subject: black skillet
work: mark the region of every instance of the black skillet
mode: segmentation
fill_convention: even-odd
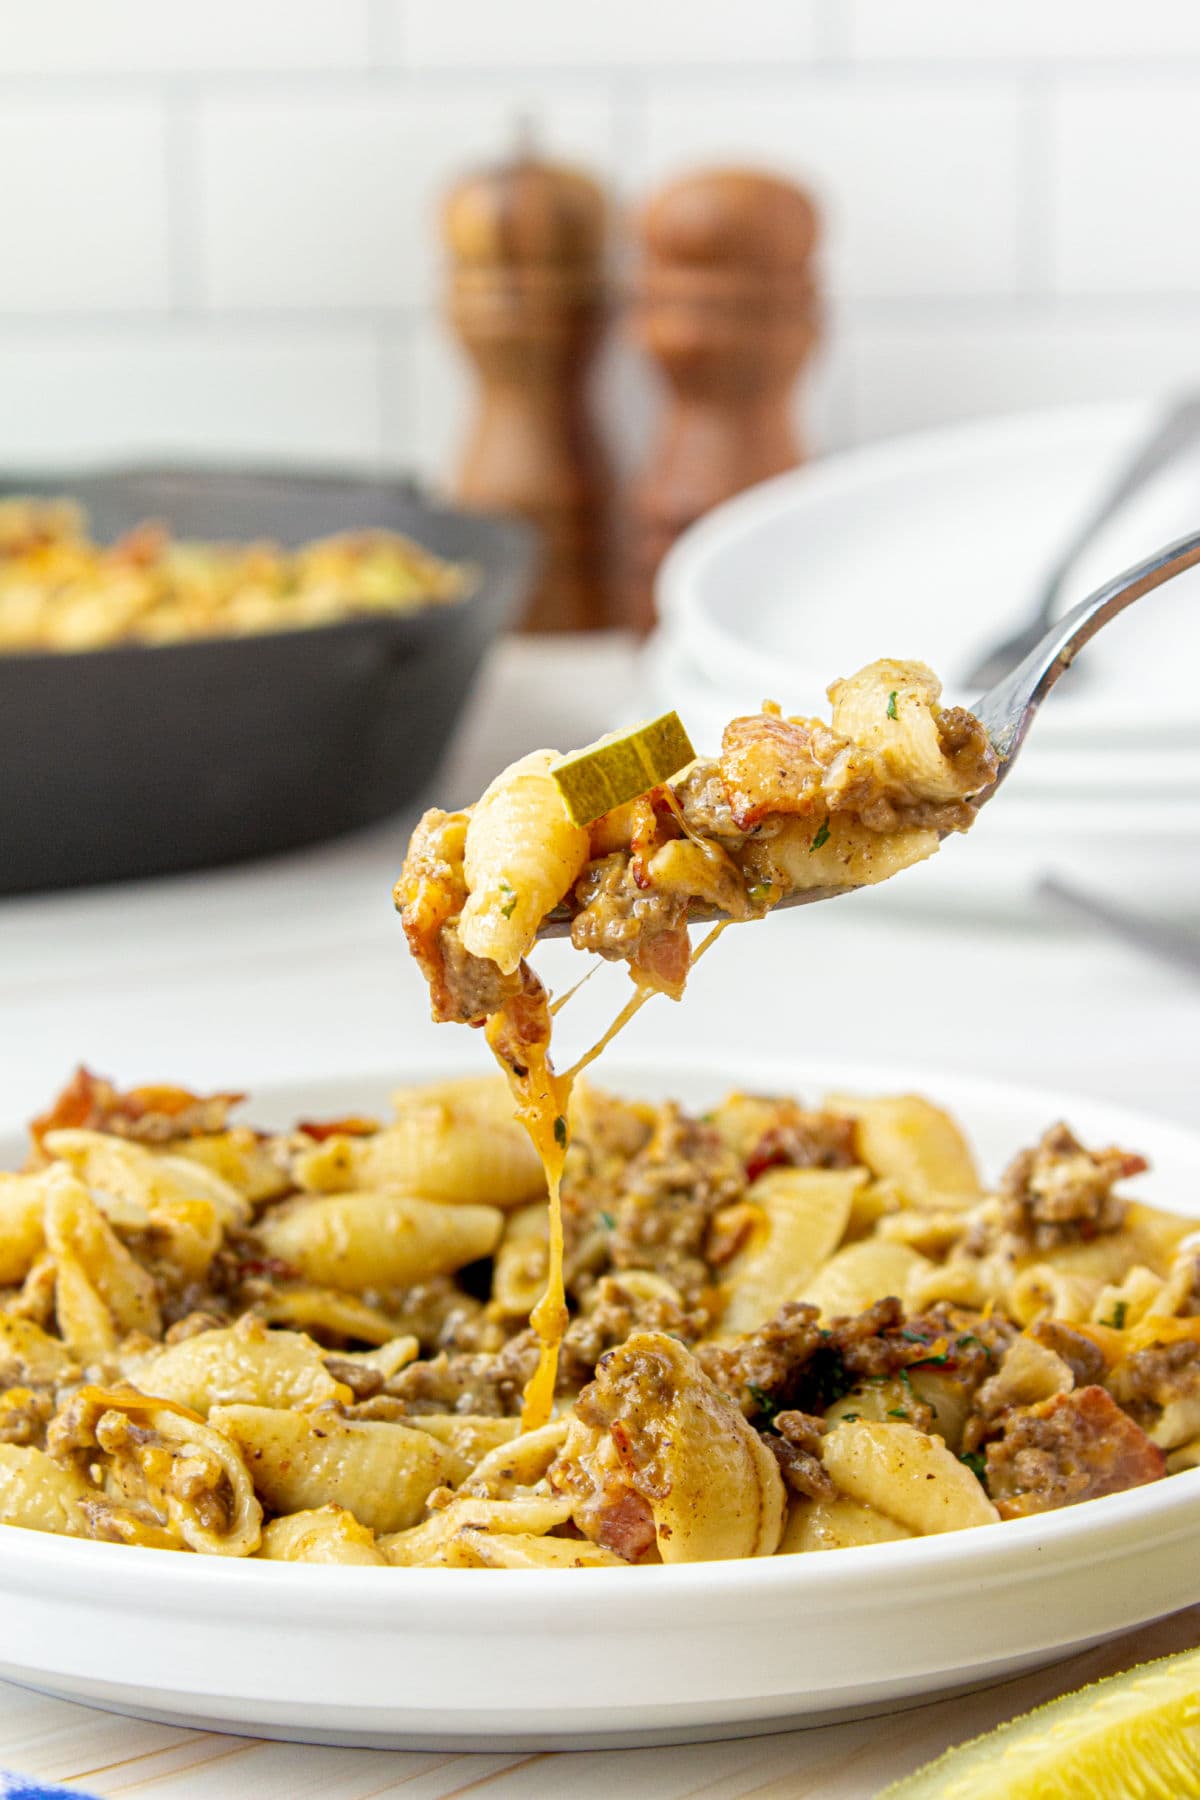
[[[379,479],[187,469],[130,469],[112,475],[0,480],[0,492],[70,494],[86,505],[96,539],[108,542],[144,519],[162,520],[177,537],[228,540],[274,539],[289,547],[332,532],[374,527],[398,530],[445,558],[472,565],[479,578],[469,597],[402,615],[381,615],[305,630],[73,653],[0,655],[0,894],[175,872],[282,851],[369,824],[403,806],[424,787],[444,749],[489,642],[514,619],[532,576],[535,552],[531,531],[519,522],[432,505],[407,484]]]

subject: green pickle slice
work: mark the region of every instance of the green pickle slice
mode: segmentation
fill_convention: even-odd
[[[606,736],[591,745],[562,757],[549,769],[563,795],[570,817],[577,826],[587,826],[620,804],[630,801],[672,778],[695,759],[695,751],[677,713],[672,711]]]

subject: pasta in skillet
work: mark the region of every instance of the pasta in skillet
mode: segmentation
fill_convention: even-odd
[[[516,1148],[500,1078],[401,1090],[392,1120],[311,1120],[268,1134],[231,1122],[235,1099],[160,1087],[122,1091],[82,1071],[35,1127],[27,1167],[0,1180],[0,1524],[183,1553],[391,1568],[566,1569],[801,1554],[963,1529],[1091,1499],[1200,1465],[1200,1229],[1126,1195],[1123,1184],[1146,1166],[1136,1153],[1084,1147],[1063,1124],[1015,1156],[997,1184],[983,1180],[956,1122],[926,1099],[832,1097],[816,1108],[785,1098],[734,1093],[702,1115],[577,1086],[562,1165],[565,1321],[548,1422],[525,1429],[521,1404],[541,1351],[527,1312],[547,1279],[549,1223],[530,1157]],[[462,1126],[471,1162],[444,1151],[447,1116]]]
[[[403,537],[385,530],[347,532],[317,540],[293,550],[267,542],[227,544],[174,540],[160,524],[143,523],[110,545],[91,540],[84,511],[70,500],[11,496],[0,499],[0,653],[82,651],[128,642],[158,644],[198,637],[306,628],[379,613],[403,613],[456,600],[471,590],[472,572],[446,562]]]

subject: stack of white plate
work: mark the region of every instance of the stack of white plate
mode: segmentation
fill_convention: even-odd
[[[970,703],[965,676],[983,650],[1024,621],[1043,575],[1097,495],[1155,421],[1157,405],[1056,410],[915,436],[841,455],[761,485],[715,511],[680,540],[659,574],[660,628],[647,651],[647,677],[655,704],[676,706],[699,749],[716,749],[726,720],[774,698],[791,714],[823,711],[826,683],[880,656],[921,658],[942,676],[948,701]],[[966,840],[950,840],[934,865],[912,871],[888,890],[896,903],[966,903],[974,912],[1026,910],[1036,877],[1051,871],[1161,914],[1200,918],[1200,572],[1197,568],[1145,598],[1101,634],[1052,696],[1033,728],[1017,769]],[[1200,524],[1200,453],[1180,460],[1105,528],[1074,574],[1064,607],[1152,550]]]

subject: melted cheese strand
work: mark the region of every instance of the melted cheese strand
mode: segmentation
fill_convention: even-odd
[[[578,1077],[609,1045],[613,1040],[630,1022],[645,1003],[662,990],[639,982],[636,991],[597,1042],[577,1060],[561,1079],[568,1085],[568,1093]],[[722,921],[712,927],[700,944],[691,959],[692,967],[700,959],[732,921]],[[564,998],[577,990],[573,989]]]
[[[527,1130],[547,1177],[549,1230],[547,1288],[529,1317],[539,1339],[539,1362],[522,1395],[522,1431],[537,1430],[552,1417],[559,1350],[568,1319],[564,1281],[564,1241],[561,1202],[561,1182],[568,1140],[567,1120],[572,1076],[557,1076],[549,1059],[549,1008],[545,1008],[545,1034],[534,1040],[522,1034],[517,1054],[508,1039],[514,1022],[506,1008],[491,1017],[486,1028],[487,1041],[504,1069],[516,1102],[517,1116]]]
[[[563,1079],[572,1086],[583,1070],[591,1064],[608,1046],[618,1034],[633,1018],[645,1003],[661,990],[651,986],[638,984],[634,993],[596,1043],[574,1063]]]
[[[552,1418],[560,1348],[569,1318],[565,1293],[561,1182],[569,1139],[569,1101],[577,1076],[602,1053],[658,989],[641,984],[598,1041],[563,1076],[555,1073],[549,1055],[550,1016],[579,988],[581,981],[552,1006],[540,988],[542,1029],[534,1036],[519,1027],[517,1012],[510,1006],[493,1015],[485,1029],[488,1043],[504,1070],[515,1099],[517,1115],[530,1137],[546,1174],[548,1197],[548,1257],[546,1290],[530,1314],[530,1324],[539,1337],[539,1362],[522,1395],[521,1430],[537,1430]],[[727,927],[724,921],[714,926],[700,943],[692,960],[694,965]],[[583,980],[595,972],[596,963]]]
[[[537,1366],[522,1395],[521,1429],[526,1432],[537,1430],[552,1418],[560,1349],[569,1318],[566,1304],[564,1280],[564,1239],[561,1198],[561,1168],[547,1167],[549,1212],[548,1263],[547,1288],[530,1315],[530,1323],[539,1337],[539,1358]]]
[[[593,976],[602,965],[601,959],[597,957],[582,977],[569,989],[551,1002],[549,1010],[552,1017],[556,1017],[565,1006]]]
[[[714,943],[733,921],[729,920],[723,920],[713,926],[702,940],[691,959],[693,967]]]
[[[687,821],[671,782],[661,784],[657,791],[662,793],[669,809],[679,825],[683,833],[692,843],[704,849],[709,848],[709,841],[692,828]]]

